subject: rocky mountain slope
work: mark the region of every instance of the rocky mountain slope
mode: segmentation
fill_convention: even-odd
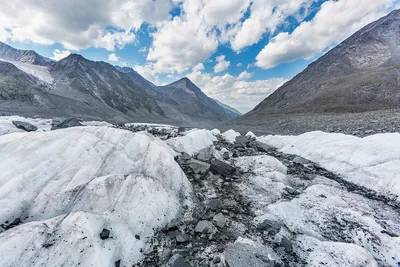
[[[0,42],[0,63],[2,67],[2,73],[0,73],[1,90],[0,113],[5,114],[15,114],[46,117],[59,116],[74,116],[80,118],[106,120],[114,122],[125,122],[129,121],[146,122],[160,122],[178,125],[207,127],[211,125],[231,118],[232,117],[205,95],[195,85],[191,84],[192,88],[197,88],[196,97],[189,99],[184,89],[170,96],[130,68],[115,67],[107,63],[90,61],[79,55],[73,54],[57,62],[45,58],[32,51],[18,50]],[[5,72],[8,65],[9,69]]]
[[[231,124],[251,123],[258,124],[269,124],[270,118],[284,118],[288,114],[319,114],[326,114],[330,113],[343,114],[359,112],[394,109],[399,108],[400,98],[400,10],[395,10],[388,15],[366,26],[311,64],[302,72],[278,89],[242,118]],[[325,125],[320,124],[320,129],[324,130]],[[357,130],[352,127],[352,131]]]
[[[234,108],[219,101],[215,99],[213,99],[214,101],[225,109],[225,111],[230,118],[234,118],[242,116],[242,113],[237,110]]]

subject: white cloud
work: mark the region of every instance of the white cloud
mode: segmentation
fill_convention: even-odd
[[[52,55],[51,59],[58,61],[70,55],[72,53],[68,50],[60,51],[61,50],[57,49],[55,51],[54,49],[53,56]]]
[[[132,42],[135,38],[133,31],[137,31],[142,23],[146,22],[156,25],[170,17],[169,12],[172,6],[170,0],[158,0],[154,1],[142,0],[129,1],[119,0],[95,0],[91,1],[71,0],[67,1],[61,0],[44,1],[40,0],[15,0],[13,1],[0,1],[0,38],[23,42],[29,41],[37,44],[48,45],[59,43],[68,49],[75,50],[84,49],[90,47],[98,47],[113,51],[116,46],[120,47]],[[4,35],[5,29],[9,32],[8,36]]]
[[[145,53],[147,51],[147,47],[145,46],[141,48],[138,50],[140,53]]]
[[[238,77],[238,79],[242,79],[243,80],[251,78],[253,74],[246,71],[243,71]]]
[[[230,61],[225,61],[225,56],[223,55],[221,55],[217,57],[216,60],[218,62],[214,67],[214,72],[217,73],[221,72],[229,68],[230,64]]]
[[[194,68],[193,66],[193,72],[201,71],[204,70],[204,66],[203,63],[201,63],[197,64]]]
[[[154,70],[154,66],[151,64],[147,64],[143,65],[137,65],[133,67],[133,69],[146,79],[155,84],[158,84],[159,80],[156,71]]]
[[[247,112],[253,108],[270,94],[287,81],[287,79],[281,78],[273,78],[266,80],[259,80],[251,82],[244,81],[245,77],[235,77],[229,74],[225,74],[222,76],[214,76],[214,77],[207,73],[198,72],[189,73],[188,78],[190,79],[209,96],[229,105],[236,108],[243,113]]]
[[[316,0],[292,0],[288,1],[276,0],[254,0],[250,8],[250,16],[241,23],[240,23],[230,30],[232,31],[226,33],[233,49],[237,52],[248,46],[255,44],[261,39],[266,32],[273,33],[277,28],[280,25],[290,16],[299,20],[300,20],[307,15],[312,4]]]
[[[383,11],[392,4],[391,0],[380,1],[360,0],[356,1],[352,0],[343,0],[335,1],[331,0],[324,3],[321,8],[312,20],[307,22],[303,22],[290,34],[286,32],[280,33],[270,41],[256,57],[256,65],[265,69],[271,68],[278,65],[283,62],[291,62],[297,59],[309,59],[323,51],[330,46],[343,40],[365,25],[384,15]]]
[[[244,64],[241,63],[238,63],[237,62],[236,67],[240,67]]]
[[[109,61],[113,62],[117,62],[119,61],[119,57],[114,53],[110,53],[112,54],[109,54],[108,59]]]

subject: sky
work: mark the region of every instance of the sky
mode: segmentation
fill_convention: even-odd
[[[131,67],[156,85],[164,85],[184,77],[188,77],[209,96],[233,107],[245,114],[280,86],[300,72],[309,64],[367,24],[400,7],[400,0],[133,0],[93,0],[89,1],[73,0],[0,0],[0,40],[20,49],[32,49],[44,56],[58,61],[72,53],[78,53],[91,60],[107,62],[114,65]]]

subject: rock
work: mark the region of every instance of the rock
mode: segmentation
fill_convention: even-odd
[[[192,267],[181,255],[177,254],[173,256],[172,256],[170,260],[168,261],[167,266],[170,267]]]
[[[135,235],[135,238],[138,240],[140,240],[140,235]]]
[[[223,204],[221,200],[219,199],[210,199],[207,204],[207,205],[212,211],[216,211],[220,210]]]
[[[283,236],[280,242],[280,246],[284,248],[285,248],[286,252],[290,253],[291,252],[293,251],[293,247],[289,239],[284,236]]]
[[[233,159],[234,158],[238,158],[237,150],[236,152],[235,150],[232,154]]]
[[[266,144],[261,142],[255,141],[253,145],[257,150],[263,152],[267,152],[274,151],[275,149],[275,148]]]
[[[191,157],[188,153],[184,152],[182,152],[181,155],[180,159],[181,158],[183,160],[190,160],[191,158]]]
[[[294,158],[293,161],[293,162],[298,164],[303,165],[311,163],[312,162],[302,157],[298,156]]]
[[[231,267],[246,267],[250,266],[255,267],[273,267],[281,263],[281,261],[277,254],[274,252],[272,248],[265,246],[258,242],[253,241],[249,239],[244,239],[239,237],[235,243],[229,243],[225,252],[225,262],[226,266]]]
[[[243,136],[239,135],[241,136],[236,136],[235,141],[234,143],[239,146],[245,147],[249,145],[250,145],[251,140],[252,139],[246,136]]]
[[[100,234],[100,238],[103,240],[108,239],[110,234],[110,230],[104,228]]]
[[[201,221],[200,220],[196,226],[194,231],[197,233],[210,234],[214,232],[215,231],[215,227],[213,226],[212,222],[204,220]]]
[[[121,260],[117,260],[115,263],[115,267],[120,267]]]
[[[15,220],[14,218],[14,221],[7,225],[8,222],[5,223],[7,224],[2,224],[0,225],[3,229],[7,230],[17,226],[22,223],[22,222],[20,218],[16,218]]]
[[[37,127],[29,123],[20,121],[12,121],[13,124],[18,128],[28,132],[35,131],[38,129]]]
[[[186,131],[186,127],[179,127],[178,129],[178,133],[181,133]]]
[[[204,162],[210,163],[213,156],[213,151],[211,147],[207,147],[209,148],[205,148],[201,150],[200,150],[196,156],[197,159]]]
[[[214,216],[213,221],[213,222],[218,228],[222,228],[224,227],[226,223],[226,219],[224,215],[222,213],[218,213],[218,214]]]
[[[178,230],[179,228],[180,222],[176,219],[172,219],[167,225],[167,230],[170,231]]]
[[[229,153],[230,152],[224,152],[223,154],[223,158],[224,160],[228,160],[230,158]]]
[[[214,159],[211,163],[210,171],[214,174],[220,174],[226,176],[233,174],[236,170],[237,169],[228,164],[220,160],[216,159]]]
[[[213,259],[213,263],[216,264],[220,263],[221,262],[221,258],[219,256],[215,256]]]
[[[277,222],[267,219],[266,219],[260,223],[256,227],[256,229],[261,232],[267,231],[270,234],[274,235],[278,233],[280,231],[281,225]]]
[[[190,238],[189,235],[185,234],[178,234],[180,235],[176,236],[176,241],[179,243],[183,243],[188,242]]]
[[[61,122],[54,120],[53,121],[53,125],[51,129],[52,130],[54,130],[66,128],[79,126],[83,126],[79,121],[78,119],[74,118],[69,118],[67,119],[66,119]]]
[[[210,164],[209,164],[205,162],[193,159],[192,158],[189,165],[191,169],[192,169],[195,174],[204,174],[208,173],[208,172],[210,168]]]

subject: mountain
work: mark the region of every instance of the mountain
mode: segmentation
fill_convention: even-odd
[[[234,108],[219,101],[215,99],[213,99],[216,103],[225,109],[225,112],[230,118],[234,118],[242,116],[242,115],[239,111]]]
[[[225,109],[218,104],[212,99],[207,96],[193,83],[187,78],[183,78],[169,85],[153,88],[158,92],[163,94],[173,101],[179,104],[178,110],[182,113],[188,115],[192,117],[203,119],[212,119],[215,121],[220,121],[220,122],[228,120],[230,118],[225,111]]]
[[[16,49],[4,43],[0,42],[0,59],[2,59],[24,63],[26,63],[38,65],[44,65],[49,62],[51,62],[51,59],[46,58],[42,56],[41,56],[34,51],[32,50],[22,50]]]
[[[269,124],[274,118],[288,114],[295,116],[307,114],[332,114],[339,116],[338,114],[350,114],[371,111],[378,111],[399,108],[400,94],[400,10],[395,10],[386,16],[366,26],[311,64],[303,71],[274,92],[247,114],[231,124]],[[306,130],[318,129],[318,125],[314,125]],[[344,118],[336,118],[341,121]],[[313,122],[307,122],[310,126]]]
[[[34,51],[18,50],[0,42],[0,113],[6,115],[14,114],[28,116],[52,117],[56,116],[67,117],[72,116],[84,119],[98,119],[113,122],[140,122],[163,123],[186,126],[208,127],[231,118],[221,107],[203,93],[200,89],[187,79],[182,80],[167,86],[158,87],[147,80],[131,68],[113,66],[104,62],[97,62],[86,59],[80,55],[72,54],[57,62],[41,56]]]

